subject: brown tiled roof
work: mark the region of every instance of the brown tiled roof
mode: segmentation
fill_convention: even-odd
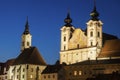
[[[110,34],[104,33],[102,34],[103,40],[103,45],[107,39],[108,40],[118,39],[119,38],[115,36]]]
[[[37,48],[35,47],[30,47],[32,48],[28,48],[24,50],[23,51],[16,59],[13,65],[25,64],[29,64],[42,65],[46,65],[46,63],[40,54]]]
[[[44,70],[42,73],[43,74],[53,73],[57,73],[58,72],[62,69],[63,65],[48,65]]]
[[[104,46],[103,47],[99,56],[97,57],[120,57],[120,39],[115,39],[113,40],[108,40],[106,41]]]

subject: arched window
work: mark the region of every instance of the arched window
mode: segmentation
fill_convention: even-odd
[[[98,32],[98,37],[100,37],[100,32]]]
[[[29,46],[29,42],[27,42],[27,46]]]
[[[66,46],[64,44],[64,50],[66,50]]]
[[[78,49],[80,47],[78,43],[77,46]]]
[[[93,42],[91,42],[91,46],[93,46]]]
[[[91,30],[90,35],[92,38],[93,36],[93,32]]]
[[[66,41],[66,37],[64,35],[64,41]]]

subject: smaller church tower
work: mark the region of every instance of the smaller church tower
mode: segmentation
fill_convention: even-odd
[[[71,38],[73,30],[74,30],[74,27],[70,24],[72,23],[72,19],[70,17],[70,13],[68,13],[67,16],[64,21],[65,23],[65,24],[61,29],[61,51],[69,50],[68,45],[69,39]]]
[[[95,0],[94,1],[94,6],[93,10],[90,14],[91,18],[87,23],[87,47],[97,46],[97,47],[101,48],[102,46],[102,25],[103,25],[102,21],[98,19],[99,15],[99,14],[96,9],[96,5]]]
[[[31,35],[29,30],[28,17],[25,25],[25,29],[22,35],[21,50],[21,53],[24,49],[29,48],[30,48],[32,43],[31,44],[32,39],[32,35]]]

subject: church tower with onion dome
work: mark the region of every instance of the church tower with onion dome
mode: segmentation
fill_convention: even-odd
[[[94,6],[93,10],[90,14],[91,18],[90,19],[86,24],[87,24],[87,26],[86,30],[83,30],[79,28],[75,28],[75,27],[71,25],[72,21],[72,19],[70,17],[70,13],[67,14],[67,16],[64,21],[65,23],[65,24],[61,29],[61,44],[60,59],[60,63],[72,64],[80,62],[87,60],[96,60],[96,59],[98,56],[100,52],[103,45],[102,38],[102,26],[103,24],[101,20],[99,20],[99,14],[96,9],[96,4],[95,0],[94,1]]]
[[[94,58],[98,56],[100,52],[103,45],[103,42],[102,39],[103,41],[102,36],[102,25],[103,25],[102,21],[98,18],[99,16],[99,14],[96,9],[96,4],[95,0],[94,1],[94,6],[93,10],[90,14],[91,18],[86,24],[87,24],[87,47],[96,47],[97,50],[95,52],[94,50],[90,51],[92,50],[88,51],[88,53],[89,55],[93,54],[92,57]],[[92,56],[88,56],[90,57]]]
[[[99,20],[98,16],[99,18],[99,13],[97,12],[95,2],[94,3],[94,8],[92,12],[90,14],[91,18],[87,23],[87,35],[88,41],[87,42],[88,46],[87,44],[88,47],[92,46],[96,46],[96,45],[101,48],[102,46],[102,26],[103,24],[101,20]]]
[[[72,23],[72,19],[70,17],[70,13],[68,13],[67,16],[64,21],[65,23],[65,24],[61,29],[61,51],[69,50],[68,49],[68,42],[72,35],[72,33],[74,29],[74,28],[71,23]]]

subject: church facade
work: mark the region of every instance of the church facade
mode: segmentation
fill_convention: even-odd
[[[67,14],[67,16],[64,21],[65,23],[65,24],[61,29],[61,41],[60,58],[60,64],[65,63],[69,65],[69,64],[73,64],[79,62],[81,62],[87,60],[94,60],[98,59],[98,58],[101,53],[102,47],[103,49],[104,43],[108,40],[114,39],[118,39],[118,38],[112,35],[110,35],[105,33],[104,34],[102,29],[103,23],[98,17],[99,17],[99,14],[96,9],[96,5],[95,4],[93,10],[90,14],[91,18],[90,19],[86,24],[87,26],[85,30],[83,30],[79,28],[75,28],[72,24],[72,20],[70,16],[70,13]]]

